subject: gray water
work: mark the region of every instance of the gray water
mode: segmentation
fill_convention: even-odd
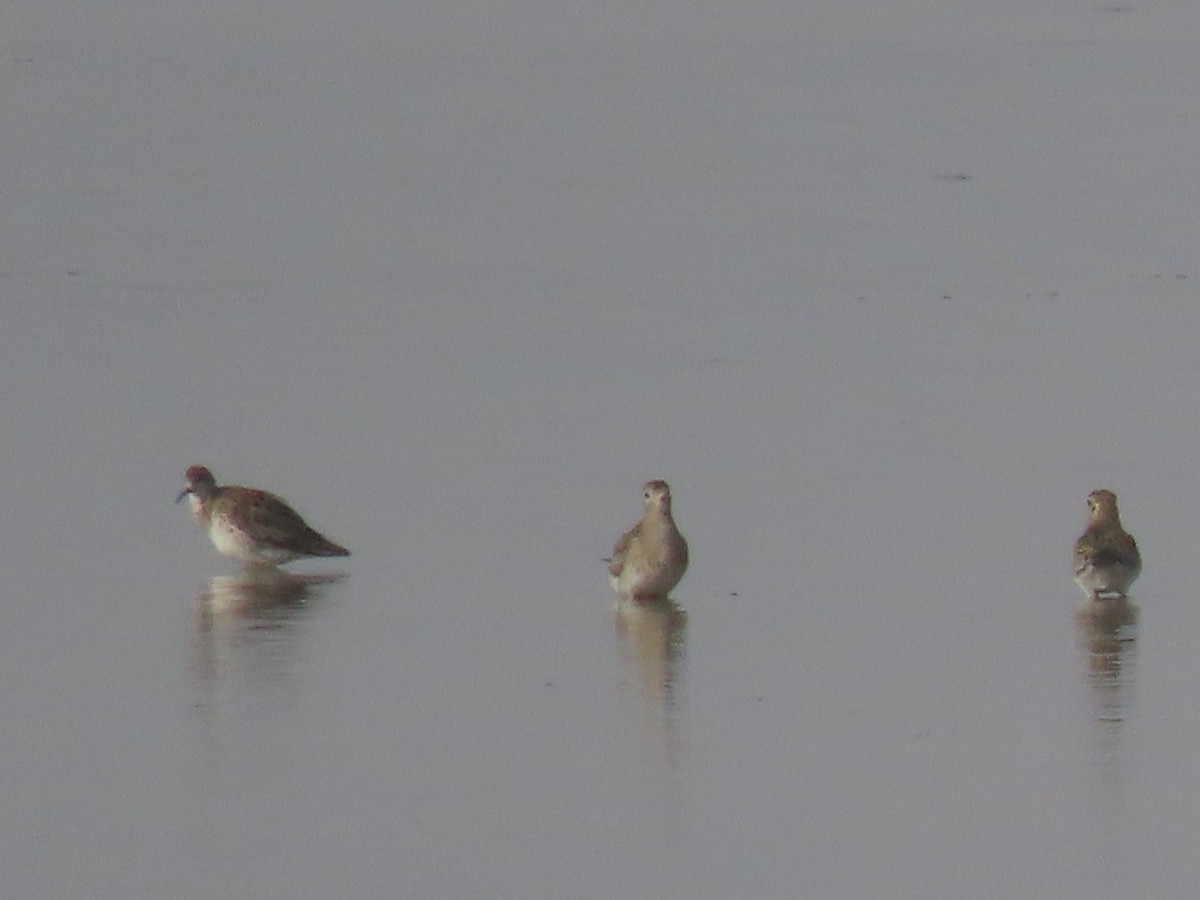
[[[1200,18],[1192,4],[899,3],[630,4],[580,8],[521,0],[480,3],[14,3],[0,8],[0,501],[0,862],[6,898],[1178,898],[1200,879],[1200,708],[1194,701],[1200,613],[1191,576],[1200,539],[1198,301]],[[172,501],[195,462],[224,480],[276,490],[354,556],[292,565],[293,580],[248,584]],[[1069,553],[1094,487],[1113,488],[1146,557],[1134,622],[1079,626]],[[694,560],[670,607],[615,610],[601,559],[640,512],[640,484],[666,477]]]

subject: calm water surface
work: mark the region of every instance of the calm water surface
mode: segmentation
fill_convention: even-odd
[[[942,2],[900,14],[866,4],[553,12],[530,2],[176,7],[109,0],[87,10],[18,1],[0,13],[6,127],[0,130],[0,371],[6,426],[1,435],[0,860],[7,896],[26,898],[777,898],[1185,897],[1200,877],[1200,710],[1194,701],[1200,613],[1191,565],[1200,536],[1197,442],[1196,122],[1184,114],[1200,85],[1193,15],[1181,7],[982,10]],[[251,580],[215,553],[174,499],[194,462],[225,480],[277,490],[353,557],[293,565],[290,576]],[[669,478],[694,560],[671,605],[614,607],[601,559],[639,513],[639,485],[649,477]],[[1091,488],[1112,487],[1147,559],[1132,614],[1077,620],[1069,556]]]

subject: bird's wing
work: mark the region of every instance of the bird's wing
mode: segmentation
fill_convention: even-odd
[[[1123,531],[1115,531],[1104,534],[1084,534],[1076,543],[1075,554],[1076,572],[1087,565],[1109,565],[1113,564],[1136,565],[1140,557],[1136,544],[1132,536]]]
[[[312,530],[298,513],[279,497],[264,491],[249,489],[237,508],[244,521],[239,523],[264,544],[277,547],[286,547],[295,542],[299,536],[305,535]]]
[[[1126,565],[1136,565],[1140,558],[1136,543],[1131,535],[1122,531],[1112,535],[1105,545],[1096,549],[1093,556],[1097,561],[1118,563]]]
[[[613,576],[620,575],[631,547],[636,539],[640,536],[642,523],[640,521],[620,537],[614,547],[608,569]]]

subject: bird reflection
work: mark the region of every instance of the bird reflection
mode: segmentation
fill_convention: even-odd
[[[1136,698],[1136,630],[1140,609],[1124,598],[1087,600],[1075,610],[1079,646],[1085,658],[1087,685],[1092,717],[1089,733],[1090,759],[1097,781],[1093,807],[1086,816],[1088,830],[1092,833],[1104,882],[1113,886],[1117,896],[1137,892],[1122,888],[1128,881],[1130,866],[1128,831],[1129,780],[1132,750],[1126,737],[1127,723]]]
[[[345,576],[340,574],[295,575],[274,567],[249,567],[235,575],[215,576],[210,580],[207,591],[200,595],[197,602],[197,615],[202,629],[211,627],[216,617],[229,617],[246,619],[261,618],[280,618],[290,609],[302,607],[321,586],[337,582]]]
[[[299,635],[305,632],[294,627],[311,607],[311,602],[326,585],[339,581],[344,575],[296,575],[271,567],[252,567],[236,575],[218,576],[211,579],[207,590],[198,596],[194,610],[196,625],[192,670],[200,690],[197,706],[203,709],[249,685],[270,683],[294,670]]]
[[[1089,683],[1098,701],[1101,718],[1111,720],[1121,720],[1120,689],[1128,678],[1123,676],[1123,668],[1130,664],[1134,656],[1138,608],[1124,597],[1086,601],[1076,609],[1076,618],[1081,646],[1087,653]]]
[[[1121,733],[1132,700],[1130,696],[1133,687],[1136,657],[1136,631],[1139,609],[1124,597],[1085,601],[1076,609],[1076,621],[1081,649],[1086,656],[1088,690],[1093,710],[1095,733],[1093,737],[1099,765],[1107,780],[1121,780]]]
[[[674,763],[678,752],[677,715],[682,666],[685,655],[687,613],[669,598],[650,600],[633,600],[622,596],[617,602],[615,624],[621,641],[622,659],[630,669],[654,712],[654,730],[668,754],[668,762]]]

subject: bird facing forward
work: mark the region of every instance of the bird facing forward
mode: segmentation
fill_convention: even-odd
[[[621,536],[614,548],[608,567],[611,586],[620,594],[633,600],[663,598],[678,584],[688,566],[688,544],[678,530],[672,517],[670,488],[664,480],[651,480],[643,486],[644,512],[641,520]]]
[[[1142,564],[1140,553],[1133,537],[1122,528],[1117,507],[1117,498],[1110,490],[1093,490],[1087,497],[1089,520],[1085,530],[1075,543],[1074,556],[1075,580],[1090,600],[1097,600],[1103,597],[1125,597],[1129,587],[1141,572]]]

